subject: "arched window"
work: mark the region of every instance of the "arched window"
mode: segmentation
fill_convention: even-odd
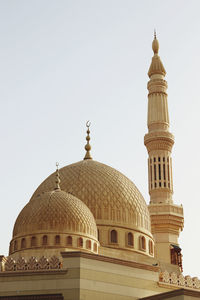
[[[26,239],[24,238],[22,238],[21,243],[21,249],[26,248]]]
[[[116,230],[112,230],[110,233],[110,237],[111,243],[117,243],[118,242],[117,237],[117,231]]]
[[[144,251],[146,250],[146,240],[144,236],[140,236],[140,249]]]
[[[93,251],[96,252],[97,252],[97,244],[95,242],[93,246]]]
[[[88,240],[86,242],[86,247],[87,249],[91,249],[91,242],[92,241]]]
[[[47,235],[44,235],[42,238],[42,245],[47,245],[48,243],[48,239]]]
[[[18,243],[15,239],[14,244],[14,251],[17,251],[18,249]]]
[[[80,236],[80,238],[78,238],[78,247],[83,247],[83,240]]]
[[[133,246],[134,245],[133,234],[130,232],[129,231],[127,238],[127,242],[128,246]]]
[[[153,252],[153,243],[150,239],[149,241],[149,252],[152,256]]]
[[[36,245],[36,237],[34,236],[32,237],[31,238],[31,247],[37,246]]]
[[[67,245],[72,246],[72,238],[73,237],[69,236],[67,238]]]
[[[99,242],[100,233],[98,228],[97,232],[98,240]]]
[[[58,245],[60,244],[60,237],[61,236],[57,235],[55,237],[55,244]]]

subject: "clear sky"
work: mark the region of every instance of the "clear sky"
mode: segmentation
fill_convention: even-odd
[[[183,255],[184,275],[200,276],[200,240],[198,231],[200,227],[200,210],[199,181],[200,157],[199,153],[200,107],[199,85],[200,55],[200,1],[170,0],[166,1],[154,0],[70,0],[0,0],[0,137],[1,145],[0,150],[1,170],[0,254],[7,255],[9,242],[11,238],[13,225],[17,216],[39,184],[51,173],[55,171],[55,161],[59,162],[61,167],[80,160],[84,157],[85,133],[85,122],[91,120],[91,135],[92,155],[94,159],[107,164],[119,170],[135,182],[148,204],[149,200],[147,180],[147,153],[142,139],[147,131],[147,74],[153,53],[151,47],[155,27],[160,45],[159,54],[167,72],[169,109],[171,125],[170,131],[175,135],[175,145],[173,151],[174,202],[184,206],[185,226],[180,238]]]

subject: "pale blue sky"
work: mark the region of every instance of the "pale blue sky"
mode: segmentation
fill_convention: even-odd
[[[183,249],[184,273],[200,277],[200,262],[197,255],[200,251],[200,240],[198,232],[200,224],[199,168],[200,170],[199,140],[200,118],[199,74],[200,66],[200,1],[168,0],[169,1],[151,0],[130,1],[122,0],[90,0],[53,1],[49,0],[0,0],[0,92],[1,184],[0,253],[6,255],[15,219],[36,188],[55,168],[55,162],[59,161],[61,167],[82,159],[84,155],[85,135],[85,122],[89,119],[91,123],[91,135],[92,155],[94,159],[107,164],[119,170],[133,180],[149,203],[147,180],[147,153],[143,143],[143,137],[147,130],[146,124],[147,108],[147,74],[152,55],[151,44],[155,27],[160,45],[160,56],[167,72],[171,129],[176,139],[173,151],[174,203],[183,204],[185,213],[185,227],[180,239],[180,244]]]

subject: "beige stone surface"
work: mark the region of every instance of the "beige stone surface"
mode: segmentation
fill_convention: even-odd
[[[24,295],[29,294],[52,293],[60,292],[64,295],[64,299],[91,299],[92,297],[96,299],[107,299],[109,300],[114,298],[119,299],[137,299],[142,296],[146,296],[160,293],[168,290],[168,288],[158,286],[159,276],[158,268],[151,265],[133,263],[125,264],[123,260],[113,259],[102,257],[98,255],[79,253],[67,253],[63,255],[63,262],[62,267],[63,269],[55,271],[45,271],[42,273],[24,271],[16,275],[15,272],[4,272],[4,274],[0,273],[0,296],[5,295]],[[80,295],[80,298],[76,296],[74,295]]]
[[[172,160],[171,153],[174,142],[174,137],[169,131],[169,119],[167,93],[167,83],[164,78],[166,74],[164,67],[158,54],[159,46],[158,40],[155,35],[152,46],[154,54],[148,74],[150,79],[147,87],[149,92],[148,97],[148,132],[144,138],[144,143],[147,149],[149,157],[148,162],[149,191],[150,197],[149,211],[151,216],[151,228],[155,241],[155,256],[162,263],[170,265],[171,263],[171,255],[170,250],[171,244],[178,245],[178,239],[180,232],[183,228],[183,208],[174,204],[172,199],[173,191]]]

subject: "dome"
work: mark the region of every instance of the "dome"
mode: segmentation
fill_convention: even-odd
[[[49,232],[57,232],[61,233],[70,232],[78,232],[84,235],[88,235],[97,238],[97,231],[96,224],[94,218],[92,214],[86,205],[81,201],[72,195],[61,190],[52,190],[54,191],[42,193],[34,197],[34,201],[28,203],[23,209],[20,213],[16,221],[13,232],[13,238],[20,235],[31,234],[35,234],[35,233],[48,231]]]
[[[56,247],[61,248],[66,247],[66,241],[67,235],[79,237],[90,240],[93,242],[97,242],[97,229],[94,217],[88,207],[80,200],[74,196],[59,189],[50,189],[53,191],[42,192],[34,196],[22,210],[16,220],[13,231],[13,239],[11,242],[13,250],[11,253],[17,251],[33,246],[38,247],[42,246],[42,238],[47,235],[53,241],[48,244],[52,248]],[[22,244],[22,239],[26,239],[26,246],[18,246],[16,250],[14,247],[15,241],[18,241],[18,244]],[[38,240],[37,245],[35,241],[32,246],[31,237]],[[54,238],[58,240],[54,244],[53,240]],[[54,180],[54,187],[55,185],[55,178]],[[48,246],[45,242],[46,248]]]
[[[150,229],[150,218],[148,208],[142,195],[132,181],[118,171],[106,165],[90,159],[88,159],[69,165],[60,169],[61,189],[73,195],[81,200],[86,204],[93,214],[96,220],[97,225],[104,225],[123,227],[147,233],[151,236]],[[53,173],[41,184],[35,192],[30,201],[31,204],[37,200],[37,196],[46,191],[51,190],[54,186],[55,173]]]

